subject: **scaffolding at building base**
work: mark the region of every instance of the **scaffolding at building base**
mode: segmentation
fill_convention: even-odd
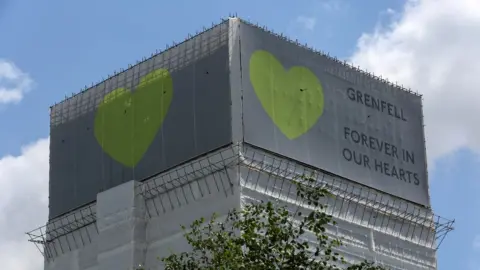
[[[259,189],[260,174],[269,176],[264,190],[273,200],[280,201],[294,193],[292,178],[308,175],[317,179],[316,183],[326,189],[332,194],[329,198],[327,210],[335,218],[348,221],[349,218],[361,216],[361,223],[392,236],[414,242],[434,250],[439,248],[447,234],[453,230],[454,221],[436,215],[429,209],[337,176],[302,164],[294,160],[283,157],[244,143],[237,143],[209,153],[164,172],[143,180],[140,186],[138,194],[144,197],[147,207],[147,219],[192,203],[203,197],[217,193],[223,193],[225,197],[233,195],[235,186],[249,186]],[[86,230],[88,237],[72,233],[92,225],[97,235],[95,201],[93,203],[50,222],[46,225],[27,233],[30,239],[47,259],[52,259],[65,252],[92,242],[91,230]],[[402,224],[400,230],[395,235],[388,223]],[[243,170],[246,174],[232,178],[231,172],[238,172]],[[63,237],[61,251],[53,243]],[[201,185],[200,180],[210,178]],[[419,234],[423,242],[418,240]]]
[[[93,238],[98,235],[98,230],[96,224],[96,212],[95,203],[90,204],[82,207],[68,213],[63,216],[50,221],[45,225],[36,229],[26,233],[29,238],[28,241],[34,243],[45,259],[49,260],[70,251],[77,249],[82,246],[85,246],[91,243]]]

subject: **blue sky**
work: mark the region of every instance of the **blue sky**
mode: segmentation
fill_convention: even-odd
[[[434,210],[442,216],[456,219],[456,230],[447,237],[439,251],[439,269],[480,269],[480,241],[474,241],[480,233],[480,218],[475,214],[480,205],[479,164],[480,128],[476,127],[476,116],[480,114],[479,93],[475,85],[480,65],[480,39],[473,34],[480,32],[480,4],[466,0],[426,0],[409,2],[397,0],[358,0],[254,1],[194,1],[180,0],[169,2],[144,0],[135,2],[123,0],[48,1],[48,5],[41,1],[27,0],[0,0],[0,167],[0,230],[0,260],[6,260],[15,269],[42,269],[38,253],[21,233],[41,225],[45,221],[48,172],[48,140],[49,130],[49,106],[69,95],[146,56],[172,42],[183,40],[187,35],[210,25],[231,13],[261,24],[343,59],[348,59],[369,70],[411,87],[424,95],[431,194]],[[27,262],[12,251],[13,246],[36,258]],[[14,98],[2,94],[2,89],[15,94]],[[17,209],[19,204],[23,206],[20,213]],[[16,228],[10,233],[6,232],[12,227]]]

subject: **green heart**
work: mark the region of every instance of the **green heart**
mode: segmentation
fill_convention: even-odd
[[[307,68],[302,66],[295,66],[286,72],[281,63],[269,52],[262,50],[257,50],[251,55],[250,62],[250,79],[255,92],[265,110],[274,123],[288,139],[292,140],[306,133],[317,121],[323,112],[324,106],[324,98],[322,85],[314,73]]]
[[[98,142],[105,152],[110,155],[113,159],[126,166],[131,167],[136,166],[146,152],[153,141],[167,114],[173,95],[173,84],[171,74],[165,69],[158,69],[141,78],[140,82],[133,93],[124,88],[118,88],[106,95],[97,110],[94,122],[94,133]]]

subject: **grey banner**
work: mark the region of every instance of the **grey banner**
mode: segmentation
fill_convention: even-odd
[[[149,59],[86,91],[53,107],[52,112],[50,156],[50,219],[80,206],[94,201],[99,192],[133,179],[140,180],[231,142],[231,125],[228,59],[228,24],[223,24],[166,52]]]
[[[244,134],[245,142],[270,150],[363,184],[423,205],[430,205],[427,180],[421,97],[376,79],[369,75],[348,67],[340,62],[294,44],[253,26],[242,24],[240,29],[242,74]]]

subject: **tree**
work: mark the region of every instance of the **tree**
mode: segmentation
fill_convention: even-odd
[[[221,269],[237,270],[244,269],[252,270],[289,269],[317,269],[332,270],[345,268],[345,261],[334,249],[342,244],[339,239],[332,239],[326,234],[325,225],[330,223],[335,224],[331,216],[324,213],[325,206],[321,204],[321,198],[332,195],[325,189],[315,185],[315,179],[308,177],[301,177],[294,181],[297,188],[297,197],[312,210],[302,212],[300,206],[294,211],[271,201],[245,205],[241,210],[234,209],[230,211],[224,220],[219,220],[215,213],[208,221],[202,218],[193,222],[189,228],[182,226],[185,238],[191,246],[191,251],[171,255],[161,259],[167,270],[190,269],[214,270]],[[366,262],[348,267],[347,270],[381,270],[385,268]],[[308,234],[312,235],[316,241],[309,241],[304,237]]]

